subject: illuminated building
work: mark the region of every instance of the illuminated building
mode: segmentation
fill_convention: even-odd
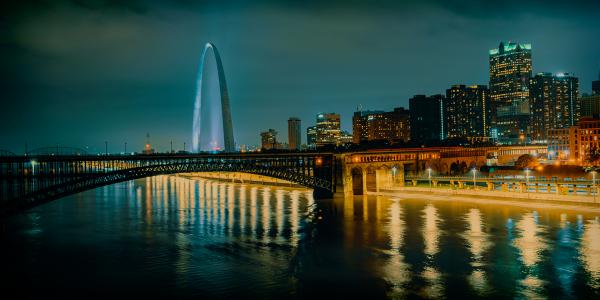
[[[423,95],[416,95],[409,100],[410,120],[410,139],[419,143],[423,143],[429,141],[439,141],[445,139],[446,135],[445,127],[444,108],[444,97],[440,95],[427,96]]]
[[[316,139],[317,135],[316,126],[311,126],[307,128],[307,145],[309,148],[313,148],[316,147]]]
[[[404,108],[400,107],[390,112],[378,111],[358,111],[354,113],[353,120],[353,142],[356,144],[367,141],[386,140],[391,142],[398,141],[406,142],[410,140],[410,116],[409,111]]]
[[[577,135],[578,129],[575,125],[574,127],[559,129],[552,129],[548,130],[547,134],[548,150],[548,159],[557,160],[569,160],[572,153],[574,157],[578,157],[576,142],[578,139]]]
[[[500,144],[513,145],[529,143],[530,139],[528,135],[529,129],[530,113],[529,102],[525,100],[516,100],[507,106],[501,106],[497,108],[495,129],[498,131],[495,134],[497,139]]]
[[[293,117],[288,120],[288,139],[289,149],[292,150],[300,150],[301,146],[301,120]]]
[[[486,85],[473,85],[469,86],[461,85],[453,85],[451,88],[446,90],[445,110],[447,133],[447,138],[477,138],[488,137],[491,118],[489,91]]]
[[[538,73],[530,80],[530,100],[531,128],[532,139],[535,141],[545,141],[548,129],[556,129],[567,128],[576,124],[580,116],[581,107],[578,95],[579,85],[578,78],[567,73],[563,74],[561,73],[554,75],[550,73]]]
[[[318,113],[316,119],[316,146],[318,147],[326,145],[338,145],[341,134],[340,123],[340,115],[335,113]]]
[[[498,48],[489,50],[489,64],[490,80],[489,84],[491,104],[492,124],[496,123],[497,112],[499,107],[507,106],[511,106],[514,101],[525,102],[529,101],[529,82],[532,70],[531,44],[506,43],[501,42]],[[503,136],[509,136],[511,133],[502,132],[501,128],[497,128],[499,138]]]
[[[548,130],[548,152],[551,159],[566,160],[579,163],[584,162],[593,150],[595,152],[600,151],[600,119],[590,118],[582,118],[576,126],[572,126],[568,128],[556,129],[552,129]]]
[[[338,140],[338,143],[339,145],[350,144],[353,142],[353,135],[350,133],[346,131],[342,131],[342,132]]]
[[[261,145],[262,149],[268,150],[273,149],[277,149],[278,145],[276,135],[277,137],[277,133],[278,132],[273,129],[267,129],[269,130],[260,133],[261,137]]]

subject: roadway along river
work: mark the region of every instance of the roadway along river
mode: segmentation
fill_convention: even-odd
[[[600,298],[600,220],[598,215],[547,208],[536,209],[496,205],[443,201],[405,197],[357,197],[314,202],[309,190],[268,186],[235,184],[173,176],[159,176],[99,188],[52,202],[8,219],[3,226],[0,237],[2,268],[2,293],[18,292],[19,297],[62,295],[102,296],[107,295],[158,297],[162,295],[199,296],[204,299],[345,297],[394,298],[596,298]]]

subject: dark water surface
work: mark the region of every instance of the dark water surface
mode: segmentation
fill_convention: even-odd
[[[173,176],[159,176],[108,186],[55,201],[6,220],[0,236],[2,268],[2,293],[18,292],[21,297],[62,295],[67,296],[187,296],[205,299],[361,297],[378,298],[600,298],[600,220],[598,214],[459,202],[435,201],[430,197],[358,197],[325,201],[314,201],[309,190],[267,186],[234,184]]]

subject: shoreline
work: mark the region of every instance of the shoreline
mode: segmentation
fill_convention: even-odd
[[[518,193],[512,193],[517,195],[512,196],[488,195],[479,193],[479,191],[473,191],[434,189],[414,187],[403,188],[386,189],[379,192],[367,192],[367,195],[382,196],[399,199],[418,199],[434,201],[456,201],[483,204],[505,205],[528,208],[542,209],[564,209],[589,213],[600,213],[600,203],[573,201],[575,200],[563,200],[545,199],[538,197],[534,198],[520,197]],[[426,199],[422,199],[424,195],[428,195]],[[600,196],[596,201],[600,201]],[[581,197],[579,196],[569,196],[572,197]]]

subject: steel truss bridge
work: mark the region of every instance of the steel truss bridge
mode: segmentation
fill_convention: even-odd
[[[306,154],[294,153],[292,154],[190,154],[178,155],[68,155],[0,156],[0,217],[12,214],[52,200],[91,189],[120,182],[157,175],[196,172],[220,171],[225,172],[242,172],[267,176],[290,181],[314,190],[315,198],[330,198],[335,191],[336,161],[334,155],[329,153]]]

